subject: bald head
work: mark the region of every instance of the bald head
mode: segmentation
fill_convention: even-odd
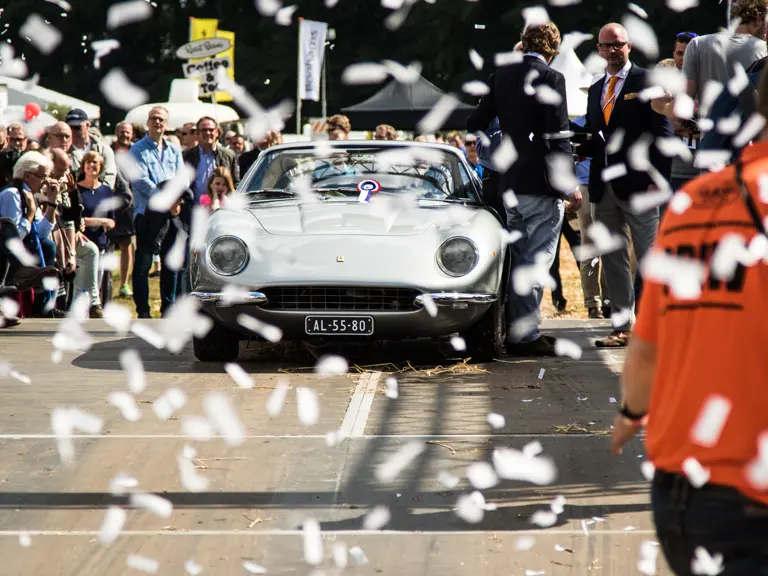
[[[601,28],[598,39],[598,49],[599,55],[607,61],[606,71],[612,75],[617,74],[628,62],[631,49],[627,31],[621,24],[615,23],[609,23]]]
[[[70,162],[68,154],[63,149],[57,148],[50,148],[48,154],[52,159],[54,167],[52,173],[52,177],[58,179],[64,177],[69,170],[70,166]]]

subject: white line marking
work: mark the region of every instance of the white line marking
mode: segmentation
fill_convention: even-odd
[[[566,437],[573,438],[593,438],[597,436],[609,437],[605,434],[592,433],[570,434],[538,433],[508,433],[492,434],[485,433],[481,434],[414,434],[360,435],[355,439],[476,439],[499,438],[562,438]],[[138,440],[143,439],[176,439],[189,440],[189,436],[174,434],[149,434],[145,435],[137,434],[97,434],[93,435],[74,435],[70,438],[74,440],[82,439],[86,440],[93,439]],[[286,434],[284,435],[245,435],[246,439],[282,440],[326,440],[325,435],[298,435]],[[54,434],[0,434],[0,440],[36,440],[57,439]]]
[[[385,530],[377,531],[355,530],[323,530],[322,534],[325,538],[337,536],[460,536],[501,534],[508,535],[560,536],[584,536],[583,530],[538,530],[448,531],[405,531]],[[303,535],[303,531],[294,529],[248,530],[179,530],[134,530],[122,531],[119,535],[124,537],[137,536],[249,536],[263,537],[284,536],[297,537]],[[33,537],[60,536],[70,536],[89,537],[98,536],[101,531],[83,530],[5,530],[0,532],[0,537],[12,537],[17,538],[23,534]],[[634,535],[656,535],[655,530],[590,530],[590,536],[599,535],[605,536]]]
[[[342,438],[348,437],[353,438],[358,438],[363,437],[368,417],[369,417],[378,382],[383,372],[369,372],[360,375],[357,385],[350,402],[340,429],[340,434]]]

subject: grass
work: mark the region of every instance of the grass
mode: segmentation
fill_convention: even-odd
[[[563,292],[567,302],[566,310],[562,313],[558,313],[552,304],[551,291],[547,290],[541,303],[541,313],[544,318],[587,318],[587,311],[583,306],[584,299],[581,284],[579,269],[574,259],[567,241],[563,238],[560,253],[560,272],[563,285]],[[159,278],[149,278],[150,296],[150,307],[153,317],[160,317],[160,299]],[[113,296],[114,300],[128,307],[136,318],[135,305],[132,298],[123,298],[119,297],[120,281],[119,271],[113,271]]]

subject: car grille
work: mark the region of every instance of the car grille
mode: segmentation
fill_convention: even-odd
[[[413,300],[421,293],[417,290],[401,288],[367,287],[335,287],[303,286],[301,287],[288,287],[268,288],[261,290],[267,297],[268,301],[262,308],[277,310],[319,311],[406,311],[418,309]]]

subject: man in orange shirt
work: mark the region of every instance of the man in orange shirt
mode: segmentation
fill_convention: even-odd
[[[768,203],[760,181],[768,171],[768,126],[754,145],[745,148],[736,164],[692,181],[682,189],[691,201],[682,203],[683,210],[668,209],[653,250],[642,271],[647,282],[635,332],[630,343],[622,379],[624,399],[613,430],[613,450],[616,455],[647,418],[646,450],[655,470],[651,493],[657,536],[669,563],[676,574],[692,574],[694,558],[702,562],[704,548],[716,566],[722,554],[723,575],[768,574],[768,339]],[[764,73],[760,81],[758,112],[768,118],[768,76]],[[695,299],[675,289],[678,282],[695,278],[692,287],[701,286],[701,293]],[[702,265],[685,278],[693,259]],[[664,252],[676,259],[657,265]]]

